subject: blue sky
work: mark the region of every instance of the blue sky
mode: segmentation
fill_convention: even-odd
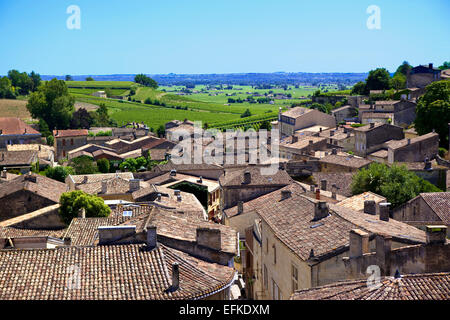
[[[414,65],[432,62],[437,66],[450,59],[450,0],[387,0],[340,0],[305,1],[301,0],[208,0],[167,0],[163,1],[147,0],[104,0],[41,0],[37,1],[15,0],[0,0],[0,75],[13,68],[29,72],[33,70],[41,74],[63,74],[191,73],[278,72],[366,72],[381,65],[392,72],[404,59]],[[81,11],[81,29],[69,30],[65,24],[70,15],[65,12],[70,5],[78,5]],[[369,30],[365,24],[370,15],[365,10],[371,5],[378,5],[381,15],[381,30]]]

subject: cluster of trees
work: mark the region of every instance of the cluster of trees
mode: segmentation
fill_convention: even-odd
[[[412,172],[408,170],[406,166],[402,165],[401,166],[394,164],[390,167],[385,164],[377,163],[372,163],[367,169],[363,169],[354,175],[351,187],[354,195],[369,191],[370,191],[383,196],[391,203],[393,208],[397,207],[415,197],[420,193],[427,192],[438,192],[442,191],[430,183],[422,179]]]
[[[241,114],[241,118],[243,118],[248,117],[252,115],[249,109],[246,109],[244,113]]]
[[[134,81],[145,86],[150,87],[155,89],[158,88],[158,85],[156,81],[149,77],[143,74],[139,74],[135,76]]]
[[[419,98],[416,109],[415,129],[419,135],[422,135],[430,132],[433,130],[439,134],[440,142],[441,147],[448,147],[449,140],[448,123],[450,123],[450,81],[438,81],[427,85],[425,94]]]
[[[110,208],[105,204],[103,199],[94,195],[91,195],[79,190],[67,192],[62,194],[60,198],[60,205],[59,213],[63,221],[68,225],[72,220],[72,219],[77,217],[81,209],[84,208],[86,213],[86,217],[108,217],[111,212]]]
[[[7,76],[0,78],[0,98],[4,98],[13,99],[18,95],[26,95],[37,90],[41,82],[41,78],[39,74],[38,74],[33,71],[28,74],[26,72],[22,72],[22,73],[17,70],[9,70]]]

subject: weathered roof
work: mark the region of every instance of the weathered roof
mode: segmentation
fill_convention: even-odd
[[[450,192],[432,192],[430,193],[421,193],[420,196],[443,222],[446,224],[450,224]]]
[[[349,232],[353,229],[358,228],[371,234],[381,234],[390,236],[397,241],[402,241],[413,244],[426,243],[426,237],[425,232],[416,228],[395,220],[381,221],[379,217],[359,212],[333,204],[328,204],[330,213],[328,216],[317,221],[313,221],[314,217],[315,205],[317,201],[306,197],[301,193],[294,191],[291,197],[285,200],[275,199],[261,204],[257,211],[260,216],[272,229],[275,236],[303,260],[309,259],[311,249],[313,249],[315,258],[320,260],[322,256],[326,256],[348,250],[349,242]]]
[[[364,158],[358,157],[351,155],[335,155],[331,154],[329,155],[324,157],[319,160],[319,162],[323,163],[334,164],[349,167],[358,169],[366,166],[370,164],[372,161]]]
[[[419,274],[403,275],[399,278],[389,277],[381,277],[379,285],[373,287],[367,286],[367,280],[345,281],[309,289],[297,291],[291,296],[291,300],[450,300],[450,273],[430,273],[428,274]]]
[[[25,228],[11,227],[0,227],[0,238],[15,238],[19,237],[42,236],[48,236],[56,238],[62,238],[67,229],[35,229]]]
[[[134,179],[133,173],[129,172],[121,172],[117,173],[97,174],[75,175],[70,175],[70,177],[74,182],[75,184],[88,183],[100,182],[105,180],[109,180],[116,177],[120,177],[123,179],[129,180]]]
[[[12,145],[7,145],[7,150],[10,151],[37,151],[38,153],[38,157],[41,158],[46,159],[50,159],[50,158],[54,151],[54,148],[50,146],[46,145],[38,144],[16,144]]]
[[[285,185],[289,184],[292,180],[286,171],[282,170],[277,170],[276,174],[269,175],[265,175],[261,173],[262,167],[252,167],[250,166],[245,168],[234,168],[226,169],[224,174],[220,176],[219,181],[221,186],[238,186],[261,185]],[[250,173],[251,179],[250,184],[244,184],[244,173],[248,171]]]
[[[283,116],[291,117],[292,118],[296,118],[305,114],[312,111],[312,109],[301,107],[294,107],[285,112],[282,113]]]
[[[232,282],[235,273],[233,268],[206,262],[179,251],[160,244],[155,250],[148,250],[147,245],[116,245],[85,247],[60,247],[53,249],[0,250],[0,299],[5,300],[130,300],[193,299],[209,295],[228,286]],[[172,291],[166,291],[172,285],[172,265],[176,261],[179,265],[179,289]],[[79,280],[70,282],[70,276],[75,273]]]
[[[420,143],[421,142],[433,139],[437,139],[439,142],[438,137],[440,136],[436,133],[431,132],[426,134],[419,136],[410,139],[410,144]],[[408,145],[408,139],[403,139],[401,140],[391,140],[388,145],[388,148],[393,149],[398,149],[407,145]]]
[[[343,200],[336,204],[356,211],[363,211],[364,209],[364,201],[369,200],[374,200],[376,204],[383,203],[381,202],[386,202],[386,198],[384,197],[368,191],[348,198]]]
[[[18,118],[10,117],[0,117],[0,130],[2,130],[2,135],[18,135],[31,134],[40,135],[40,133],[34,129],[29,125],[28,126],[25,122]]]
[[[4,197],[19,191],[24,190],[31,192],[40,196],[48,199],[58,204],[61,194],[68,190],[68,186],[65,184],[60,182],[34,173],[29,173],[31,174],[22,175],[8,182],[0,184],[0,199]]]
[[[18,165],[16,166],[25,165],[30,165],[35,161],[36,161],[38,156],[38,152],[36,151],[28,150],[25,150],[21,151],[0,151],[0,166],[11,166]]]
[[[55,138],[71,137],[84,136],[88,136],[88,130],[86,129],[70,129],[68,130],[53,130],[53,134]]]
[[[339,188],[337,194],[344,195],[342,196],[350,197],[353,195],[351,189],[351,185],[353,177],[355,174],[355,172],[338,172],[334,173],[318,172],[314,172],[312,175],[315,183],[320,186],[320,180],[327,180],[326,191],[332,191],[332,185],[335,184]]]

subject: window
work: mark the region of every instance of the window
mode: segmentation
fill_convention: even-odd
[[[298,290],[298,270],[297,268],[293,263],[291,267],[292,273],[292,293],[297,290]]]
[[[75,140],[71,139],[71,145],[75,144],[74,143],[74,141]]]
[[[65,146],[66,144],[66,142],[64,138],[62,141],[62,145]]]
[[[275,300],[281,300],[281,296],[278,285],[276,283],[272,278],[272,299]]]
[[[273,247],[274,260],[274,264],[276,264],[276,248],[274,243],[272,247]]]
[[[263,270],[264,284],[264,288],[267,289],[268,289],[268,274],[266,265],[264,265]]]

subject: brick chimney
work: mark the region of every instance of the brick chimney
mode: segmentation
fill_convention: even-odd
[[[376,257],[377,265],[379,265],[381,270],[384,275],[388,274],[390,269],[390,254],[392,246],[392,237],[383,235],[377,235],[376,238]]]
[[[446,241],[447,226],[443,225],[430,225],[426,226],[426,238],[427,244],[444,244]]]
[[[379,219],[385,221],[389,221],[389,208],[391,204],[392,203],[380,203],[379,206],[380,215]]]
[[[106,182],[105,180],[101,182],[101,192],[102,194],[106,194],[107,192],[107,180]]]
[[[433,63],[429,63],[429,69],[433,69]]]
[[[148,227],[147,228],[147,237],[146,241],[148,249],[152,249],[156,248],[157,244],[157,227],[155,226],[150,226]]]
[[[364,203],[364,213],[374,215],[376,215],[376,202],[373,200],[365,200]]]
[[[350,258],[359,257],[363,255],[364,254],[369,252],[369,234],[366,232],[362,230],[358,229],[352,229],[349,234],[349,256]]]
[[[220,229],[200,228],[200,227],[196,229],[196,240],[198,245],[210,248],[216,250],[221,250],[221,233]]]
[[[244,184],[250,184],[251,182],[251,175],[250,171],[245,171],[244,174]]]
[[[175,290],[179,289],[179,264],[176,262],[175,261],[172,265],[172,280],[171,291],[175,291]]]
[[[290,198],[292,193],[291,194],[291,190],[282,190],[281,193],[281,200],[284,200]]]
[[[7,171],[5,168],[2,170],[1,177],[2,178],[6,179],[7,177]]]
[[[326,202],[324,201],[320,201],[315,203],[314,213],[314,217],[313,221],[316,221],[326,217],[329,215],[329,208]]]
[[[316,188],[315,193],[317,201],[318,200],[320,200],[320,189],[318,188]]]
[[[332,189],[332,199],[336,200],[337,198],[337,192],[338,186],[337,188],[336,184],[332,184],[331,191]]]

